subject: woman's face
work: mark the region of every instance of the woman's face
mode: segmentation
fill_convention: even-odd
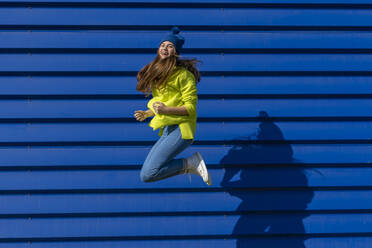
[[[168,41],[164,41],[160,46],[158,52],[161,59],[164,59],[170,56],[175,54],[176,51],[174,46],[172,42]]]

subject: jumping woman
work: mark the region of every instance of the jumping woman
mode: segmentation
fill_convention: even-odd
[[[156,56],[153,61],[143,67],[137,74],[137,83],[136,90],[146,94],[146,97],[152,94],[152,99],[147,102],[148,111],[139,110],[135,111],[134,116],[137,120],[142,122],[149,117],[153,117],[149,124],[154,130],[159,129],[158,135],[160,137],[151,149],[145,160],[140,173],[140,177],[143,182],[153,182],[177,175],[188,173],[199,175],[207,185],[211,185],[212,181],[205,164],[204,160],[199,152],[196,152],[188,158],[173,159],[180,153],[193,143],[195,134],[197,115],[196,107],[198,98],[197,93],[196,82],[200,82],[200,73],[196,67],[197,59],[179,59],[180,52],[185,40],[179,33],[180,31],[177,27],[173,27],[171,33],[167,35],[160,41]]]

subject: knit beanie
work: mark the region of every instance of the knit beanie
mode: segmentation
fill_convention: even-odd
[[[178,54],[180,54],[180,51],[185,41],[184,36],[183,38],[180,34],[179,36],[180,29],[178,27],[174,27],[171,29],[171,33],[170,33],[163,38],[159,44],[159,46],[165,41],[169,41],[173,43],[175,47]]]

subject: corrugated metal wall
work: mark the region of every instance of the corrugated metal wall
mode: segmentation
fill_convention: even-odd
[[[229,1],[217,0],[154,1],[92,0],[68,1],[39,0],[35,1],[0,1],[0,247],[68,247],[136,247],[208,247],[301,248],[372,248],[372,123],[372,54],[372,1],[332,0]],[[178,157],[185,157],[199,150],[205,158],[214,181],[213,187],[206,187],[199,177],[193,176],[191,185],[185,175],[150,184],[140,182],[139,171],[149,150],[159,136],[145,123],[136,122],[133,116],[135,110],[144,109],[148,100],[135,90],[137,70],[154,58],[157,44],[173,25],[179,25],[186,40],[183,56],[201,59],[202,80],[198,87],[198,124],[195,143]]]

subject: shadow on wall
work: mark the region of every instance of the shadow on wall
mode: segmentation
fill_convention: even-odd
[[[273,122],[267,119],[268,115],[265,111],[261,111],[258,116],[264,119],[259,125],[258,132],[254,135],[249,136],[243,140],[258,140],[258,143],[242,144],[234,145],[219,163],[225,165],[225,173],[221,185],[230,195],[240,198],[242,202],[236,210],[240,216],[233,230],[232,236],[237,239],[236,247],[269,248],[275,247],[298,248],[304,248],[306,239],[305,230],[302,220],[309,215],[304,211],[313,198],[313,192],[308,187],[307,179],[302,166],[298,166],[299,162],[294,159],[291,145],[282,143],[276,144],[260,143],[260,141],[276,140],[281,141],[284,137],[279,127]],[[301,190],[287,190],[292,186],[307,189]],[[243,165],[261,165],[267,166],[248,167]],[[255,238],[248,238],[247,235],[256,235]],[[293,210],[293,212],[280,212],[283,210]],[[234,181],[239,172],[240,178]],[[288,236],[284,234],[297,234],[294,236]],[[238,144],[243,139],[235,140]],[[282,167],[274,167],[280,164]],[[259,190],[251,190],[255,187]],[[288,188],[280,190],[281,187]],[[251,188],[245,191],[244,188]]]

